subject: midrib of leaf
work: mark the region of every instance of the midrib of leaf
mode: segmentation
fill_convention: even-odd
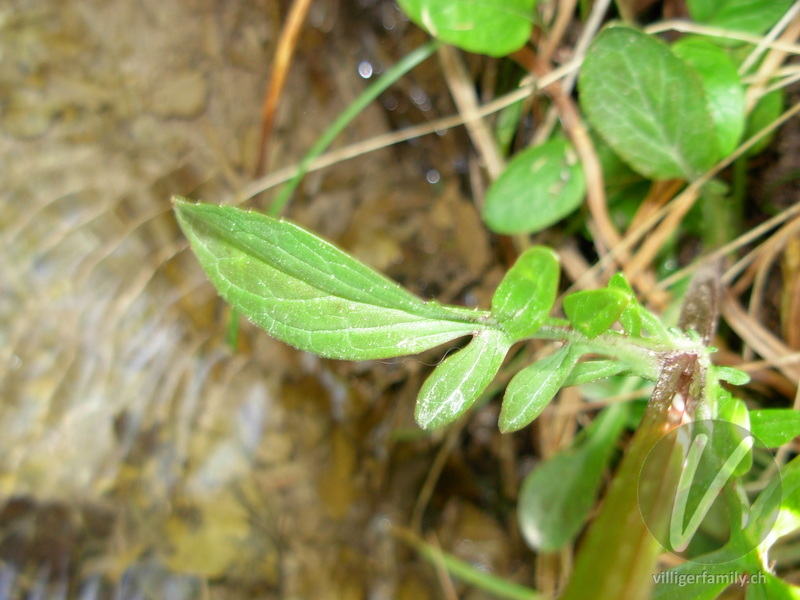
[[[489,312],[442,305],[435,302],[426,302],[406,290],[400,285],[357,261],[334,246],[286,220],[272,218],[256,213],[245,213],[231,207],[186,203],[181,205],[181,216],[186,220],[193,217],[191,225],[199,242],[205,245],[204,237],[218,239],[221,244],[231,246],[282,273],[324,293],[367,305],[377,306],[392,310],[401,310],[419,317],[485,324]],[[254,231],[256,223],[261,231]],[[198,217],[204,212],[206,218]]]
[[[588,55],[581,77],[581,103],[590,122],[619,154],[641,173],[649,177],[693,179],[713,164],[718,152],[716,137],[706,138],[711,132],[711,116],[706,105],[701,84],[695,73],[663,44],[636,30],[621,26],[611,28],[600,34],[596,42],[596,53]],[[686,122],[678,121],[679,115],[686,115]]]
[[[281,341],[324,357],[351,360],[380,359],[418,353],[460,337],[490,330],[499,334],[502,330],[488,312],[427,303],[405,291],[397,284],[296,225],[229,207],[188,203],[176,198],[176,210],[179,221],[204,269],[225,300],[256,324]]]
[[[637,111],[643,113],[643,117],[650,122],[652,127],[659,139],[660,146],[669,150],[668,154],[672,157],[684,173],[690,174],[695,171],[686,161],[683,154],[672,139],[662,120],[653,116],[667,113],[664,106],[667,96],[664,84],[665,71],[667,67],[664,55],[659,55],[659,68],[653,73],[660,79],[655,86],[660,91],[656,96],[656,102],[660,100],[661,106],[657,107],[653,104],[654,99],[645,87],[638,85],[638,95],[643,98],[643,103],[650,112],[644,111]],[[628,69],[628,76],[632,81],[636,81],[634,67],[628,55],[622,54],[623,59]],[[650,142],[645,138],[639,136],[640,141]],[[658,149],[659,143],[651,144]],[[630,106],[630,101],[626,98]]]
[[[212,249],[205,245],[197,245],[196,251],[222,296],[259,325],[276,337],[300,348],[331,358],[361,359],[380,358],[414,353],[472,333],[478,328],[476,324],[456,320],[434,319],[400,310],[355,301],[332,295],[296,279],[264,263],[257,263],[249,256],[221,258],[217,256],[219,249]],[[246,270],[259,278],[257,291],[236,283],[236,274]]]
[[[436,390],[441,386],[441,383],[434,384],[431,389],[431,397],[437,397],[436,409],[423,415],[426,422],[434,422],[445,412],[448,416],[454,413],[464,404],[465,398],[465,394],[463,388],[463,383],[471,378],[478,364],[480,364],[481,358],[488,350],[496,351],[496,347],[484,343],[473,358],[470,353],[465,353],[464,359],[468,360],[472,360],[470,367],[464,371],[461,381],[461,385],[456,386],[449,395],[443,398],[438,397]],[[475,337],[471,343],[476,342],[481,343],[481,338]],[[460,363],[466,362],[461,360]]]
[[[507,336],[501,331],[486,329],[477,333],[466,347],[437,367],[420,390],[416,412],[416,420],[424,428],[435,428],[451,422],[470,407],[495,376],[510,346]],[[445,373],[441,373],[442,368],[446,369]],[[454,372],[458,374],[457,378],[453,376]]]

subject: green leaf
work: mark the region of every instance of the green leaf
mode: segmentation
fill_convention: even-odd
[[[745,529],[745,536],[737,536],[746,541],[748,546],[752,547],[761,544],[767,551],[779,536],[775,526],[779,514],[783,495],[782,483],[780,474],[775,474],[758,496],[750,508]]]
[[[577,364],[563,384],[562,387],[581,385],[614,376],[630,370],[630,366],[615,360],[590,360]]]
[[[716,26],[721,28],[757,34],[764,33],[769,29],[784,15],[794,0],[688,0],[687,5],[692,19],[697,22]]]
[[[766,538],[764,544],[768,548],[780,538],[800,529],[800,457],[796,457],[781,469],[780,477],[774,477],[756,500],[751,513],[748,529],[751,533],[751,537],[762,539]],[[772,519],[775,509],[779,506],[777,519]]]
[[[566,315],[573,327],[591,339],[605,332],[619,319],[631,299],[626,292],[612,288],[578,291],[564,298],[563,308]]]
[[[728,382],[733,385],[739,386],[744,385],[750,382],[751,378],[749,374],[733,367],[725,366],[712,366],[713,375],[716,379]]]
[[[465,348],[446,358],[433,372],[424,383],[418,396],[415,414],[416,421],[423,429],[435,429],[451,423],[463,414],[485,390],[497,373],[510,346],[509,342],[504,333],[494,330],[485,330],[478,333]]]
[[[484,571],[480,567],[464,561],[448,553],[442,551],[438,545],[429,544],[410,531],[396,526],[391,534],[416,549],[423,558],[429,562],[437,569],[442,568],[446,569],[447,574],[476,589],[479,597],[487,596],[501,600],[548,600],[549,597],[539,593],[532,589],[513,582],[503,577]]]
[[[579,79],[580,103],[592,127],[599,132],[615,152],[641,174],[654,179],[683,178],[693,180],[711,167],[719,157],[714,128],[699,78],[692,68],[673,54],[667,46],[650,35],[625,27],[610,27],[599,34],[590,49],[584,62]]]
[[[523,537],[532,549],[548,552],[558,550],[575,537],[585,522],[594,504],[608,462],[615,444],[627,420],[627,405],[617,404],[604,409],[586,431],[586,435],[576,446],[559,452],[536,467],[524,480],[521,487],[518,506],[518,520]]]
[[[732,555],[726,548],[709,555],[705,555],[702,562],[687,561],[677,567],[668,570],[654,575],[656,584],[650,600],[712,600],[718,597],[720,593],[730,585],[729,575],[737,570],[736,555]]]
[[[489,328],[487,313],[425,302],[322,239],[292,223],[232,207],[191,203],[175,197],[175,214],[201,265],[222,297],[236,309],[271,335],[298,348],[330,358],[357,360],[384,358],[417,353],[448,341]]]
[[[744,581],[751,581],[747,587],[746,600],[800,600],[800,587],[794,586],[782,580],[768,572],[762,571],[751,575]]]
[[[725,426],[717,427],[711,437],[713,447],[717,452],[719,456],[730,456],[745,438],[749,438],[752,434],[748,411],[745,403],[740,399],[735,397],[717,382],[709,377],[706,384],[706,392],[708,397],[715,399],[717,411],[717,419],[724,422]],[[740,477],[748,473],[752,469],[753,457],[751,450],[740,461],[730,474],[734,477]],[[763,447],[760,443],[757,447]]]
[[[571,146],[563,139],[556,139],[518,153],[488,190],[483,209],[483,218],[489,228],[500,234],[533,233],[546,228],[570,214],[579,207],[585,194],[585,183],[583,171]]]
[[[672,51],[680,58],[694,68],[700,78],[711,117],[713,121],[720,153],[723,157],[730,155],[737,146],[745,127],[745,100],[743,86],[735,64],[723,50],[705,39],[687,37],[679,40],[672,45]]]
[[[749,412],[751,432],[762,441],[766,447],[775,448],[790,442],[796,437],[800,435],[800,411],[789,409],[765,409],[761,410],[754,410]]]
[[[552,400],[565,381],[580,356],[581,355],[566,344],[554,353],[522,370],[513,377],[506,390],[499,419],[499,429],[504,433],[519,430],[534,420]]]
[[[777,89],[766,94],[760,98],[748,117],[747,125],[744,137],[748,139],[763,129],[780,116],[784,109],[785,105],[785,99],[783,89]],[[747,156],[753,156],[758,154],[764,150],[770,143],[775,135],[774,130],[754,144],[746,153]]]
[[[492,299],[492,315],[508,333],[512,341],[523,339],[538,330],[549,313],[555,301],[559,278],[559,264],[557,255],[550,249],[542,246],[535,246],[528,249],[519,257],[500,283]]]
[[[497,57],[504,56],[520,49],[528,40],[531,35],[535,0],[504,0],[500,2],[489,0],[398,0],[399,5],[412,21],[426,30],[435,38],[470,52]]]
[[[620,290],[628,295],[629,300],[628,304],[620,316],[619,320],[626,334],[633,337],[641,337],[642,321],[640,307],[635,298],[635,292],[627,281],[622,273],[615,273],[608,282],[608,288]]]

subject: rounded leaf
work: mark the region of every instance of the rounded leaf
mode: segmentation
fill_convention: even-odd
[[[529,547],[539,551],[551,552],[559,549],[576,537],[586,520],[594,504],[609,459],[627,418],[627,405],[620,403],[604,409],[586,432],[582,439],[572,447],[560,451],[537,466],[524,480],[521,486],[517,512],[521,532]]]
[[[483,209],[483,218],[489,228],[500,234],[532,233],[546,228],[570,214],[580,206],[585,194],[585,183],[583,171],[571,146],[564,139],[557,139],[523,151],[516,155],[496,181],[489,188]]]
[[[698,38],[684,38],[672,45],[673,52],[692,67],[699,75],[713,122],[720,151],[722,156],[729,156],[737,146],[745,127],[745,100],[742,82],[735,64],[723,50],[709,41]]]
[[[653,179],[695,179],[715,164],[719,157],[714,128],[699,77],[692,68],[673,54],[667,46],[651,35],[626,27],[609,27],[597,36],[585,59],[579,79],[580,103],[591,125],[606,141],[612,149],[640,174]]]
[[[477,0],[398,0],[398,4],[411,20],[426,30],[435,38],[471,52],[497,57],[504,56],[520,49],[529,39],[532,29],[535,0],[504,0],[500,2]]]
[[[721,28],[758,34],[764,33],[776,23],[784,15],[794,0],[687,0],[687,6],[693,20],[702,23],[713,25]]]
[[[538,330],[548,315],[555,301],[559,278],[559,264],[557,255],[548,247],[534,246],[525,251],[506,274],[492,298],[492,314],[508,333],[513,342],[522,339]]]
[[[800,411],[788,409],[763,409],[749,411],[749,420],[751,429],[754,435],[761,439],[768,448],[775,448],[787,444],[800,435]]]
[[[565,297],[563,305],[565,314],[573,327],[591,339],[607,331],[613,323],[618,320],[630,301],[629,295],[625,292],[618,289],[608,288],[604,289],[580,291]]]

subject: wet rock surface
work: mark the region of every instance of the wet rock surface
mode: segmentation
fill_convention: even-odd
[[[3,158],[0,222],[0,531],[0,597],[20,597],[46,584],[50,597],[243,598],[438,598],[435,571],[390,535],[390,526],[407,524],[442,438],[420,435],[413,422],[413,402],[421,381],[445,349],[401,360],[360,364],[326,361],[296,352],[243,323],[235,350],[224,342],[230,313],[208,284],[178,231],[170,210],[171,193],[218,203],[234,199],[253,171],[268,69],[287,4],[268,0],[163,2],[12,0],[0,8],[0,154]],[[421,294],[450,302],[485,305],[497,278],[493,248],[473,206],[459,189],[466,149],[464,132],[451,131],[403,146],[379,151],[308,176],[287,214],[336,241]],[[335,2],[317,2],[301,37],[271,144],[270,165],[277,168],[295,163],[328,125],[367,84],[358,69],[362,61],[383,69],[423,40],[419,31],[408,29],[391,1],[350,8]],[[473,477],[472,468],[448,463],[425,518],[434,526],[445,507],[453,516],[440,522],[441,533],[470,560],[519,573],[519,542],[508,539],[502,515],[487,515],[481,480],[449,486],[454,477]],[[420,69],[359,116],[337,144],[349,143],[453,111],[435,64]],[[478,449],[484,463],[499,461],[495,449]]]

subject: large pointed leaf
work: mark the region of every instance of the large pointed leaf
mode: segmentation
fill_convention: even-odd
[[[435,429],[451,423],[466,411],[487,387],[497,373],[510,346],[509,340],[504,333],[487,329],[477,334],[467,347],[448,357],[436,368],[423,385],[418,396],[415,415],[418,424],[425,429]]]
[[[599,132],[613,150],[642,175],[655,179],[683,178],[694,179],[711,167],[719,157],[714,128],[699,78],[693,69],[673,54],[667,46],[652,36],[627,27],[610,27],[597,36],[583,64],[579,82],[581,105],[592,127]]]
[[[331,358],[358,360],[384,358],[417,353],[456,338],[486,329],[488,314],[424,301],[320,238],[292,223],[231,207],[191,203],[175,198],[175,210],[180,224],[201,264],[222,297],[249,319],[275,337],[298,348]]]
[[[515,342],[532,334],[539,329],[553,306],[557,292],[559,276],[559,264],[557,256],[550,248],[535,246],[526,250],[517,260],[502,280],[492,299],[492,314]]]

